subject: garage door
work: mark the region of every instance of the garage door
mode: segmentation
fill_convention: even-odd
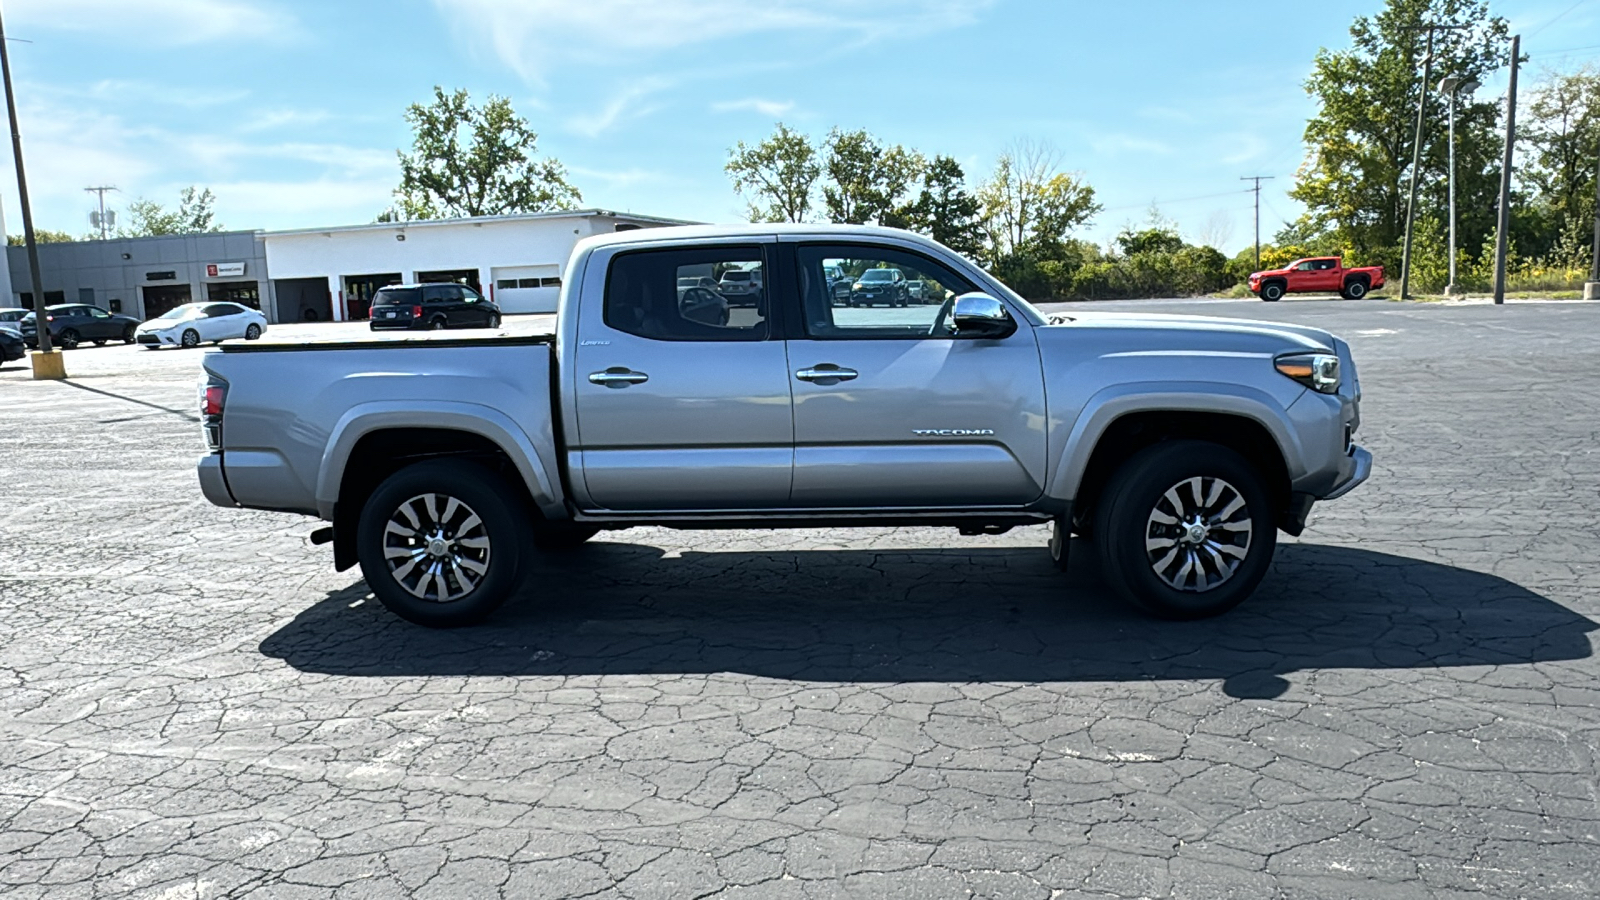
[[[552,313],[556,311],[560,287],[559,266],[552,264],[538,266],[494,267],[492,271],[494,289],[492,298],[505,313]]]

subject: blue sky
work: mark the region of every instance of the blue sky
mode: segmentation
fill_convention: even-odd
[[[4,0],[11,50],[37,226],[86,233],[91,184],[117,184],[114,207],[140,196],[175,204],[178,190],[191,183],[212,187],[225,226],[269,229],[367,222],[388,205],[399,174],[394,150],[410,145],[402,110],[439,84],[507,95],[541,135],[540,148],[566,164],[587,205],[709,221],[738,221],[744,208],[721,168],[733,142],[765,137],[778,119],[819,137],[835,124],[958,159],[975,182],[1016,139],[1048,140],[1062,152],[1063,168],[1083,173],[1107,208],[1082,234],[1103,241],[1156,205],[1192,239],[1209,238],[1233,252],[1251,241],[1251,205],[1240,175],[1275,175],[1263,190],[1263,235],[1300,211],[1286,195],[1303,154],[1299,136],[1312,107],[1300,88],[1318,47],[1346,47],[1351,19],[1378,10],[1381,0],[1234,0],[1230,2],[1025,0],[324,0]],[[1543,65],[1567,69],[1600,56],[1600,0],[1505,0],[1491,7],[1524,34],[1534,77]],[[0,189],[9,233],[22,230],[8,153]]]

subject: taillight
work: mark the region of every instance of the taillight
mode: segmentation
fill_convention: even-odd
[[[203,382],[201,386],[200,401],[202,417],[202,429],[207,448],[214,451],[222,449],[221,435],[222,419],[226,399],[227,383],[214,379]]]
[[[414,318],[420,319],[423,314],[423,309],[421,305],[414,305],[411,310],[413,319]]]

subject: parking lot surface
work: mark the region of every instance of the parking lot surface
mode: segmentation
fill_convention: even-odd
[[[334,573],[327,548],[307,545],[310,519],[209,507],[195,484],[197,352],[114,346],[70,351],[68,383],[36,383],[14,362],[0,377],[0,894],[9,897],[911,897],[1594,897],[1600,893],[1600,664],[1594,653],[1600,606],[1600,391],[1600,304],[1446,305],[1301,301],[1100,304],[1093,308],[1276,318],[1327,327],[1352,341],[1365,393],[1360,439],[1377,457],[1370,483],[1317,511],[1301,539],[1282,538],[1275,566],[1255,598],[1219,620],[1178,624],[1145,619],[1114,601],[1081,551],[1066,576],[1053,570],[1041,528],[970,539],[942,529],[610,533],[570,555],[542,559],[529,590],[484,626],[442,633],[407,625],[370,599],[357,572]],[[272,335],[357,335],[359,326],[305,326]]]

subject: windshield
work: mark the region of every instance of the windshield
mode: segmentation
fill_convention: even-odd
[[[747,281],[751,280],[751,272],[740,270],[725,272],[722,277],[722,281]]]
[[[889,282],[893,280],[893,271],[886,269],[874,269],[863,274],[861,281],[866,282]]]
[[[191,315],[198,310],[200,304],[186,304],[174,308],[162,314],[158,319],[180,319]]]

